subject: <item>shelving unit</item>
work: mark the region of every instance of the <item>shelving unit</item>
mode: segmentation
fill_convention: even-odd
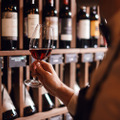
[[[73,30],[72,35],[73,33],[73,39],[71,45],[72,48],[70,49],[58,49],[52,50],[52,55],[63,55],[63,63],[55,65],[55,69],[58,75],[63,82],[63,74],[64,66],[67,65],[66,68],[70,68],[66,71],[65,80],[66,84],[72,88],[73,88],[76,80],[76,64],[75,62],[71,62],[66,64],[64,60],[65,60],[65,55],[68,54],[77,54],[78,57],[81,61],[81,55],[92,53],[94,57],[96,55],[94,54],[101,52],[105,53],[107,52],[107,48],[97,48],[79,49],[75,48],[76,44],[76,5],[77,7],[75,0],[71,0],[71,6],[73,26]],[[55,106],[56,108],[46,112],[42,112],[42,94],[44,94],[44,92],[43,87],[38,89],[34,89],[34,93],[33,100],[38,109],[37,113],[31,116],[25,117],[23,117],[23,100],[22,102],[23,94],[23,85],[22,87],[23,81],[23,69],[22,65],[19,69],[19,72],[20,76],[18,81],[19,81],[18,95],[19,101],[18,99],[19,107],[19,113],[20,117],[15,120],[29,120],[34,119],[32,120],[45,119],[49,119],[54,116],[60,115],[64,115],[69,112],[68,111],[66,107],[58,108],[57,101],[56,99]],[[22,50],[23,48],[23,4],[24,0],[18,0],[19,2],[19,49],[21,50],[9,51],[0,51],[0,57],[9,56],[7,57],[14,56],[30,56],[30,52],[27,50]],[[87,64],[90,62],[85,62],[84,64],[84,68],[83,73],[85,77],[83,81],[82,80],[82,85],[85,86],[88,82],[88,69],[89,65]],[[9,78],[8,79],[8,87],[7,89],[9,94],[11,90],[11,80],[12,82],[11,73],[11,69],[12,68],[8,67]],[[40,23],[42,23],[42,4],[43,0],[39,0],[39,9],[40,19]],[[56,0],[56,8],[59,15],[59,4],[60,0]],[[31,77],[30,76],[30,73],[29,66],[27,66],[27,78]],[[0,68],[0,88],[1,90],[2,77],[2,73]],[[2,120],[2,110],[0,107],[0,120]],[[2,100],[1,93],[0,91],[0,105],[2,104]],[[1,10],[0,12],[0,29],[1,27]],[[99,65],[99,61],[96,61],[97,65]],[[1,8],[1,0],[0,1],[0,10]],[[1,36],[1,28],[0,30],[0,36]],[[0,37],[0,41],[1,41],[1,37]]]
[[[71,53],[81,54],[90,53],[105,52],[107,51],[107,48],[102,47],[104,48],[98,47],[100,48],[93,48],[81,49],[77,48],[65,49],[56,49],[52,50],[52,53],[50,54],[71,54],[69,53],[73,54]],[[15,51],[0,51],[0,55],[1,57],[6,56],[20,56],[31,55],[29,51],[30,50],[17,50]]]

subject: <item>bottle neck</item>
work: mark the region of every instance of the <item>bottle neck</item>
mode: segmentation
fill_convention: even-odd
[[[6,2],[10,4],[9,5],[13,4],[15,2],[13,0],[10,0]]]
[[[86,13],[86,7],[81,7],[80,10],[81,11]]]
[[[48,4],[49,6],[54,7],[54,0],[48,0]]]
[[[90,15],[96,15],[97,13],[97,11],[93,10],[91,12],[90,10]]]
[[[31,4],[35,4],[35,0],[32,0],[31,3]]]
[[[63,9],[67,10],[71,9],[69,7],[69,0],[63,0]]]
[[[90,14],[97,14],[97,7],[96,6],[92,6],[94,7],[90,8]]]
[[[63,3],[65,6],[68,6],[69,2],[69,0],[64,0]]]

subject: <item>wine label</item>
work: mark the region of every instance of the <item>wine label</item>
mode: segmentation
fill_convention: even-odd
[[[53,40],[58,40],[58,17],[46,17],[45,19],[46,25],[52,27],[53,29]]]
[[[39,39],[40,38],[40,33],[39,33],[39,30],[38,31],[36,31],[36,33],[33,35],[33,33],[38,23],[39,24],[39,15],[38,14],[28,14],[28,38],[36,38],[36,39]],[[32,35],[33,35],[33,36]]]
[[[11,99],[5,87],[3,85],[1,86],[2,90],[2,99],[3,97],[2,102],[2,113],[6,112],[6,111],[10,110],[14,111],[15,109],[15,108]]]
[[[90,37],[90,20],[80,20],[77,26],[77,37],[80,39],[88,39],[89,41]]]
[[[91,32],[90,32],[92,37],[94,37],[98,38],[99,36],[99,21],[97,20],[92,20],[90,24],[92,25],[90,25],[91,27]]]
[[[26,107],[32,106],[31,107],[35,105],[33,102],[33,101],[27,89],[26,87],[25,89],[25,85],[23,85],[23,89],[24,95],[23,93],[24,97],[23,95],[23,102],[24,100],[23,105],[24,109]]]
[[[17,40],[18,34],[18,16],[16,12],[3,12],[2,15],[2,37],[13,37],[14,39],[12,40]]]
[[[70,18],[62,18],[64,19],[60,19],[60,35],[61,33],[60,37],[62,37],[60,39],[64,41],[71,41],[72,39],[72,19]]]

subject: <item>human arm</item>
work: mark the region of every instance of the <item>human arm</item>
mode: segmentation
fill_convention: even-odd
[[[48,92],[54,96],[55,96],[62,100],[67,107],[68,104],[71,99],[72,97],[74,102],[74,96],[76,97],[75,100],[78,101],[76,100],[77,98],[74,94],[74,90],[65,85],[59,78],[53,68],[52,65],[44,61],[35,61],[31,66],[32,77],[33,76],[38,77],[42,83],[45,88],[46,88]]]

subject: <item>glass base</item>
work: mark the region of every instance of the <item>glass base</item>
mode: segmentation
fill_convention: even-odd
[[[36,80],[25,80],[24,83],[25,85],[35,88],[42,87],[42,83],[40,81]]]

